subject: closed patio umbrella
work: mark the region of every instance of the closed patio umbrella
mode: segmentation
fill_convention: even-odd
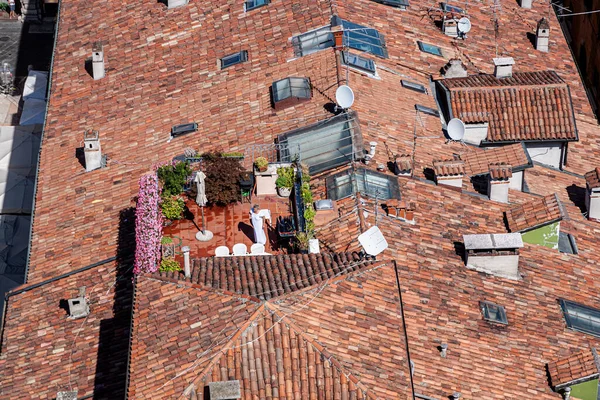
[[[201,207],[202,219],[202,230],[196,234],[196,239],[200,241],[207,241],[213,238],[213,234],[211,231],[206,230],[205,223],[204,211],[204,207],[208,200],[206,196],[206,175],[202,171],[198,171],[194,179],[197,189],[196,203]]]

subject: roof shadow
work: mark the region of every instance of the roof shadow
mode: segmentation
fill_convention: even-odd
[[[573,204],[579,208],[582,214],[586,212],[587,208],[585,204],[586,190],[585,188],[572,184],[566,188],[569,198],[573,203]]]

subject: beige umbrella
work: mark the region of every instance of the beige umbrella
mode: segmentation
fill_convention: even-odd
[[[197,190],[196,203],[201,207],[202,217],[202,230],[196,234],[196,239],[200,241],[207,241],[213,238],[213,233],[205,229],[205,225],[204,208],[208,200],[206,196],[206,190],[205,181],[206,175],[202,171],[198,171],[194,180],[197,186]]]

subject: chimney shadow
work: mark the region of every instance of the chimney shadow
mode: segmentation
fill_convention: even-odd
[[[463,242],[454,241],[456,242],[453,242],[456,255],[457,254],[462,259],[463,263],[466,263],[466,260],[465,247]],[[441,346],[440,349],[441,351]]]
[[[488,175],[481,175],[477,176],[472,176],[471,178],[471,182],[476,192],[483,195],[488,195]]]
[[[85,160],[84,147],[79,147],[75,149],[75,155],[82,167],[85,169],[86,165],[85,164]]]
[[[93,72],[92,61],[92,57],[88,57],[85,61],[84,66],[86,71],[89,75],[89,76],[93,78]]]
[[[573,203],[576,206],[580,209],[581,213],[584,213],[588,210],[585,204],[586,193],[586,189],[582,187],[572,184],[566,188],[569,198]]]
[[[530,42],[533,47],[535,48],[536,42],[536,36],[535,34],[531,32],[527,32],[526,34],[527,38]]]
[[[324,104],[323,108],[328,112],[332,114],[337,115],[344,111],[343,110],[339,109],[338,110],[336,104],[332,102],[327,102],[329,103]]]
[[[68,316],[70,315],[70,311],[67,299],[61,299],[59,302],[59,308],[65,310],[65,315]]]
[[[168,7],[168,0],[157,0],[158,5],[159,4],[162,4],[167,7]]]
[[[425,178],[426,179],[435,182],[435,171],[431,168],[424,168],[423,171]]]

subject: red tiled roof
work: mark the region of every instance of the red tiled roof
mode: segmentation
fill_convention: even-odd
[[[489,164],[505,163],[511,165],[515,171],[531,167],[532,163],[529,158],[526,150],[523,144],[513,144],[511,145],[501,146],[480,151],[467,152],[461,156],[465,163],[465,168],[467,175],[477,175],[489,173]]]
[[[451,159],[452,160],[433,160],[433,167],[435,176],[461,176],[465,174],[465,165],[464,161]]]
[[[593,170],[588,172],[584,175],[587,185],[591,188],[599,188],[600,186],[600,167],[597,167]]]
[[[216,257],[193,259],[192,264],[191,278],[186,278],[180,273],[154,273],[155,276],[175,281],[186,280],[200,285],[251,296],[266,300],[320,283],[335,276],[350,273],[366,263],[355,264],[361,260],[357,253],[341,253],[337,254],[325,253],[318,254],[296,254],[269,256]]]
[[[559,221],[563,218],[560,201],[555,193],[520,205],[506,211],[506,216],[509,232],[521,232],[530,230],[553,222]]]
[[[410,172],[412,169],[412,156],[411,156],[407,154],[403,154],[396,157],[395,156],[395,161],[398,168],[400,172]]]
[[[567,386],[576,382],[582,382],[594,379],[600,376],[600,367],[598,364],[598,357],[594,349],[589,349],[571,355],[567,357],[548,363],[548,370],[550,377],[551,385],[556,389]]]
[[[489,122],[487,142],[557,140],[578,140],[573,113],[572,101],[568,85],[553,71],[542,72],[514,73],[512,78],[497,79],[492,75],[477,75],[465,78],[452,78],[441,80],[442,85],[449,89],[452,115],[466,123]]]
[[[512,166],[504,163],[493,163],[489,165],[489,172],[491,180],[509,180],[512,176]]]

